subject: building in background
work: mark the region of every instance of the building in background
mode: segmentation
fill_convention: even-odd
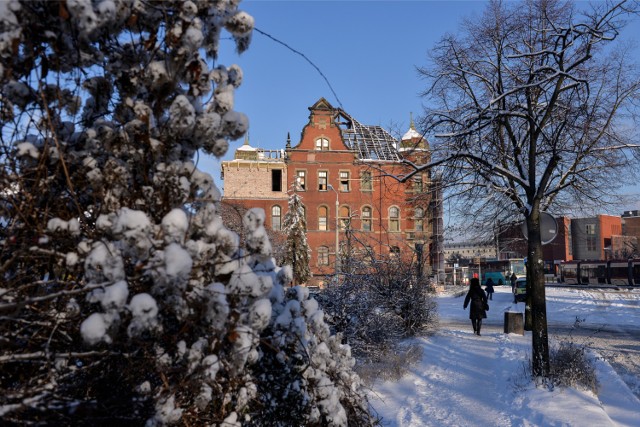
[[[299,142],[293,146],[289,137],[284,150],[262,150],[250,146],[248,141],[235,152],[235,159],[221,163],[224,182],[223,204],[240,208],[259,207],[266,212],[266,227],[279,231],[288,206],[288,193],[295,190],[304,202],[308,244],[311,250],[311,270],[314,276],[313,284],[322,284],[328,276],[364,265],[370,261],[398,257],[415,265],[419,274],[444,275],[444,257],[442,245],[442,199],[438,182],[428,171],[416,172],[403,161],[408,160],[416,164],[427,164],[430,159],[429,144],[412,125],[399,141],[380,126],[364,125],[341,109],[334,108],[323,97],[310,107],[309,122],[303,127]],[[414,172],[404,183],[397,180]]]
[[[575,218],[571,220],[571,233],[573,244],[573,259],[580,260],[604,260],[612,258],[612,236],[618,236],[622,235],[622,222],[620,216],[602,215],[588,218]]]
[[[622,236],[612,239],[612,250],[615,258],[623,259],[640,257],[640,210],[630,210],[624,212],[621,217],[622,225]]]
[[[444,248],[445,260],[462,259],[468,259],[470,260],[475,258],[490,259],[498,259],[495,242],[488,241],[490,242],[468,241],[461,242],[445,243]]]

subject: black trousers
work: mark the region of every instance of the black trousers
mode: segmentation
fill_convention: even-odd
[[[482,324],[482,319],[480,318],[476,318],[478,319],[471,319],[472,324],[475,335],[476,334],[480,335],[480,332]]]

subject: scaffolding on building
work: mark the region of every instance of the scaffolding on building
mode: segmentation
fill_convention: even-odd
[[[444,213],[442,196],[442,175],[438,171],[432,181],[431,190],[431,200],[433,216],[432,223],[432,236],[431,255],[433,262],[432,267],[437,278],[438,283],[444,282],[445,274],[444,238],[444,226],[443,219]]]
[[[354,150],[357,154],[359,160],[391,161],[396,162],[402,160],[397,150],[398,144],[398,140],[380,126],[364,125],[360,123],[348,114],[339,109],[338,116],[335,121],[339,126],[341,130],[343,139],[348,148]]]

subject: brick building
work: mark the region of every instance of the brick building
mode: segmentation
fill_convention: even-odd
[[[629,257],[636,257],[640,256],[640,210],[630,210],[624,212],[621,217],[622,223],[622,236],[615,236],[612,240],[612,251],[615,258],[625,259]]]
[[[259,207],[265,210],[267,227],[280,230],[288,205],[288,192],[295,191],[300,195],[305,206],[308,242],[311,249],[311,269],[316,283],[345,267],[340,265],[342,261],[359,256],[363,259],[397,257],[416,262],[421,273],[430,274],[444,270],[444,259],[442,251],[442,209],[438,187],[428,172],[417,173],[403,184],[393,177],[403,176],[413,170],[402,162],[407,159],[419,164],[427,163],[430,158],[429,144],[412,126],[399,141],[379,126],[363,125],[341,109],[333,108],[323,97],[310,108],[309,122],[303,127],[299,142],[293,146],[289,138],[284,150],[262,150],[251,147],[247,142],[237,150],[234,159],[222,163],[224,186],[224,203],[245,207]]]
[[[640,210],[633,210],[631,211],[625,211],[622,216],[622,232],[623,236],[634,237],[640,240]]]

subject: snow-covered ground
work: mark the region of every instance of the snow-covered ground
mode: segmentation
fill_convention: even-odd
[[[593,350],[599,386],[597,395],[585,390],[537,387],[525,378],[524,367],[531,355],[531,333],[526,331],[524,336],[503,333],[504,311],[524,311],[524,303],[513,304],[510,287],[497,288],[480,337],[473,334],[467,311],[462,309],[463,297],[452,295],[438,296],[441,327],[435,335],[417,340],[424,348],[423,358],[399,381],[378,382],[372,386],[370,401],[387,426],[640,426],[640,401],[629,388],[640,389],[637,371],[634,378],[625,377],[626,383],[601,354]],[[547,310],[549,319],[551,342],[555,340],[552,325],[566,325],[570,328],[578,317],[581,330],[594,331],[603,328],[605,332],[592,332],[591,336],[599,334],[616,334],[624,336],[621,345],[633,360],[640,359],[640,315],[640,292],[591,292],[579,289],[547,288]],[[584,336],[575,338],[577,344],[589,342]]]

